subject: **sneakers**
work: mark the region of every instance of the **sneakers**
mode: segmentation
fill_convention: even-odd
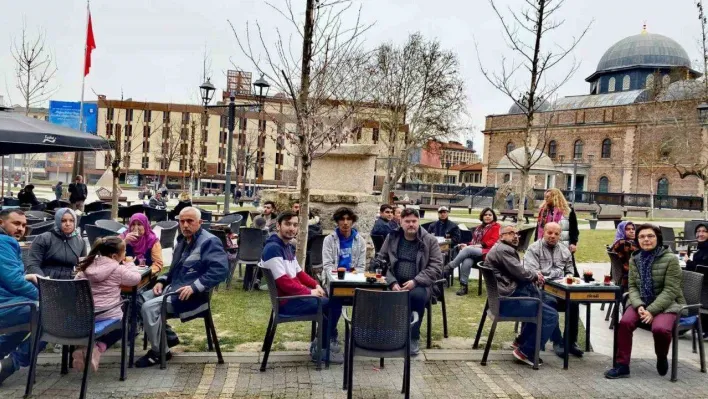
[[[343,364],[344,362],[344,358],[343,354],[330,351],[330,357],[329,362],[332,364]],[[311,353],[311,359],[313,362],[317,362],[317,356],[316,352],[312,352],[314,353]],[[323,352],[322,361],[325,361],[326,357],[326,354],[323,348]]]
[[[410,355],[418,355],[420,351],[420,340],[418,339],[411,339],[410,344]]]
[[[534,366],[534,360],[531,358],[527,356],[518,348],[512,352],[512,353],[515,359],[519,361],[532,367]],[[539,357],[539,366],[543,364],[543,362]]]
[[[605,376],[607,379],[611,379],[626,378],[630,377],[630,369],[628,365],[619,365],[617,368],[613,368],[605,372]]]
[[[341,346],[337,340],[335,339],[334,339],[330,341],[330,352],[333,353],[340,353],[341,351]],[[310,349],[310,353],[312,354],[317,351],[316,350],[318,341],[318,338],[316,338],[311,342]]]
[[[569,349],[569,353],[574,356],[580,358],[584,355],[584,353],[577,344],[578,343],[573,343]],[[561,343],[554,343],[553,345],[554,351],[558,357],[559,357],[563,358],[565,353],[563,344]]]
[[[151,367],[160,363],[160,356],[159,352],[153,351],[151,348],[145,355],[138,359],[135,363],[135,368],[142,368]],[[167,361],[171,360],[172,356],[171,352],[166,352],[166,359]]]
[[[511,349],[514,350],[518,349],[520,346],[519,341],[518,343],[518,338],[519,337],[515,338],[511,345]]]
[[[579,358],[583,357],[584,353],[582,349],[579,347],[577,343],[575,343],[571,345],[569,352],[572,355]]]
[[[85,361],[84,360],[86,356],[86,352],[84,348],[79,348],[75,350],[74,351],[72,355],[72,365],[73,369],[80,372],[84,370],[85,365]]]
[[[465,284],[461,284],[461,287],[456,293],[457,296],[463,296],[468,294],[468,286]]]
[[[657,371],[660,376],[664,376],[666,375],[668,371],[669,365],[667,357],[663,356],[665,357],[657,358],[656,367]]]
[[[15,372],[14,365],[10,357],[6,357],[5,359],[0,360],[0,385]]]

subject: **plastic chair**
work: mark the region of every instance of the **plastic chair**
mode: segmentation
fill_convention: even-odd
[[[212,212],[197,207],[197,208],[201,213],[201,219],[204,221],[212,222]]]
[[[104,229],[116,232],[116,233],[127,228],[125,225],[115,221],[111,219],[112,220],[97,220],[95,224],[95,225]]]
[[[0,305],[0,310],[15,308],[19,308],[27,306],[30,310],[30,323],[22,324],[4,328],[0,328],[0,335],[9,334],[19,332],[29,332],[30,334],[29,340],[30,344],[30,353],[33,353],[34,336],[37,332],[38,320],[38,314],[36,302],[26,301],[28,302],[22,302]],[[25,398],[30,395],[30,387],[31,383],[30,374],[28,377],[25,394]]]
[[[624,273],[624,266],[621,260],[616,253],[611,251],[607,251],[608,255],[610,259],[611,269],[611,275],[613,283],[618,286],[622,287],[622,294],[624,294],[625,290],[622,286],[622,277]],[[607,311],[605,321],[610,320],[610,316],[614,313],[611,312],[618,312],[620,309],[614,309],[614,303],[609,303]],[[614,328],[614,317],[610,322],[609,328],[612,329]],[[618,315],[618,321],[620,318],[618,313]]]
[[[40,321],[34,339],[27,393],[31,395],[35,378],[39,341],[63,344],[61,374],[68,374],[69,346],[87,346],[87,351],[80,395],[81,399],[85,398],[89,367],[96,339],[122,327],[120,380],[124,382],[126,369],[127,317],[124,312],[124,317],[111,323],[101,323],[97,326],[95,320],[95,316],[112,309],[105,309],[95,313],[90,285],[88,280],[53,280],[40,277],[38,281],[39,289],[39,303]],[[118,305],[127,304],[126,299]]]
[[[168,214],[166,209],[160,209],[154,208],[147,206],[143,206],[145,213],[148,218],[149,222],[159,222],[168,220]]]
[[[428,231],[429,226],[434,222],[426,222],[419,226],[422,228],[422,229]]]
[[[311,238],[308,243],[309,269],[309,274],[312,276],[316,276],[320,274],[322,270],[323,266],[323,257],[322,253],[323,247],[323,243],[326,235],[318,235]]]
[[[54,221],[46,221],[48,222],[39,223],[27,226],[27,230],[26,234],[39,235],[46,232],[53,230],[54,226],[55,226]]]
[[[216,223],[223,224],[227,224],[240,223],[243,217],[243,216],[237,213],[231,213],[227,215],[226,215],[218,220],[217,219]]]
[[[660,226],[659,225],[663,238],[664,245],[668,245],[672,252],[677,253],[676,243],[676,239],[674,229],[670,227]]]
[[[101,201],[98,201],[90,203],[84,205],[84,212],[86,213],[90,213],[98,211],[105,210],[105,204]]]
[[[175,243],[175,239],[177,235],[178,227],[178,223],[174,221],[161,221],[156,224],[156,226],[161,228],[160,242],[162,249],[170,248],[174,248]]]
[[[375,250],[375,254],[379,253],[385,241],[386,237],[381,235],[371,235],[371,238],[374,245]]]
[[[677,381],[678,351],[678,343],[679,335],[684,332],[690,330],[693,338],[693,353],[696,353],[696,334],[698,337],[698,346],[700,353],[700,369],[702,373],[706,373],[705,355],[703,339],[703,332],[700,319],[701,299],[704,278],[704,274],[684,270],[682,271],[683,287],[683,293],[687,304],[681,307],[680,317],[676,318],[672,333],[673,333],[672,344],[672,357],[671,382]]]
[[[534,370],[538,370],[539,366],[538,362],[540,349],[543,304],[540,298],[532,297],[500,297],[498,289],[497,280],[494,271],[481,263],[477,266],[484,277],[487,289],[487,299],[480,323],[479,324],[473,346],[477,350],[482,331],[487,316],[492,320],[492,324],[485,348],[482,360],[480,364],[486,366],[489,353],[498,322],[510,322],[531,323],[536,324],[536,339],[534,355]],[[537,314],[532,317],[508,317],[500,316],[500,312],[501,302],[512,302],[526,301],[532,301],[537,302],[538,306]]]
[[[239,279],[242,275],[241,268],[242,263],[247,265],[247,275],[249,272],[248,268],[251,268],[252,280],[244,279],[244,289],[250,290],[256,278],[256,273],[255,266],[260,262],[265,240],[264,235],[262,230],[253,228],[244,228],[240,230],[239,241],[239,248],[237,258],[231,267],[227,281],[226,287],[229,288],[233,279],[233,275],[235,271],[236,265],[238,265],[239,271]]]
[[[246,210],[242,210],[244,211],[239,211],[234,213],[241,215],[242,216],[241,223],[241,227],[243,228],[247,227],[247,225],[248,219],[250,215],[250,211]]]
[[[231,232],[232,233],[238,235],[240,234],[241,224],[241,220],[239,220],[231,223],[229,228]]]
[[[21,205],[19,200],[15,198],[9,197],[3,197],[3,206],[19,206]]]
[[[261,349],[264,353],[260,369],[261,372],[265,372],[268,359],[278,324],[294,322],[300,322],[307,321],[317,323],[320,329],[320,337],[324,337],[324,330],[325,326],[321,298],[313,295],[304,295],[280,297],[277,293],[277,288],[271,271],[266,268],[260,268],[267,282],[272,309],[269,322]],[[301,315],[297,316],[285,315],[280,313],[280,300],[289,300],[298,299],[301,298],[314,298],[318,304],[318,309],[316,313],[308,315]],[[322,339],[319,338],[317,348],[318,357],[316,369],[320,370],[323,356],[322,345]]]
[[[98,238],[112,236],[117,236],[118,234],[117,232],[94,225],[86,225],[85,228],[86,234],[90,245],[92,248],[95,242]]]
[[[144,212],[144,204],[135,204],[128,207],[119,206],[118,213],[118,218],[122,219],[123,223],[127,223],[130,217],[131,217],[135,214]]]
[[[221,243],[225,251],[227,248],[227,244],[226,240],[227,240],[226,232],[223,230],[209,229],[208,231],[215,236],[220,239]]]
[[[441,304],[443,323],[444,338],[448,338],[448,328],[445,297],[445,285],[446,279],[440,279],[434,283],[438,290],[434,290],[430,300],[426,305],[427,315],[427,349],[431,349],[432,339],[432,305],[439,303]]]
[[[111,211],[109,210],[96,211],[98,212],[87,213],[83,215],[79,218],[78,226],[82,232],[83,232],[86,225],[90,224],[95,225],[98,220],[111,220]]]
[[[387,358],[404,358],[403,383],[401,393],[405,393],[405,398],[410,398],[410,339],[412,326],[419,320],[418,314],[410,310],[409,291],[379,291],[367,290],[355,289],[351,320],[347,315],[346,311],[342,311],[345,322],[345,360],[343,374],[343,389],[347,389],[347,398],[352,398],[353,380],[353,360],[355,356],[362,356],[382,359]]]
[[[42,211],[35,210],[31,210],[26,212],[25,211],[25,216],[28,218],[38,219],[43,221],[52,220],[53,222],[54,216],[46,212]]]
[[[52,200],[47,203],[46,206],[45,210],[55,210],[61,208],[69,208],[71,207],[71,203],[67,201],[62,200],[56,201],[58,200]],[[4,204],[7,205],[9,204]]]

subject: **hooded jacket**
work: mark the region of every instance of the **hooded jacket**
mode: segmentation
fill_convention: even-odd
[[[34,285],[25,279],[24,267],[22,261],[21,250],[18,242],[15,238],[10,236],[0,227],[0,304],[4,305],[13,303],[38,300],[38,290]],[[2,318],[9,312],[16,309],[11,308],[9,309],[0,309],[0,318]]]
[[[326,275],[337,268],[339,263],[340,241],[337,231],[336,230],[324,239],[322,252],[323,262],[323,272]],[[352,235],[354,235],[351,251],[351,267],[356,269],[359,272],[364,272],[366,259],[366,242],[358,232],[356,229],[352,229]]]
[[[27,260],[26,269],[26,273],[32,273],[47,277],[56,278],[70,279],[71,272],[78,263],[80,257],[86,256],[87,250],[85,242],[79,234],[69,238],[53,230],[41,234],[32,242]]]
[[[317,288],[317,282],[302,270],[295,257],[295,247],[290,243],[285,242],[276,234],[272,234],[266,241],[261,258],[260,267],[269,269],[273,276],[277,290],[278,296],[311,295],[311,289]],[[288,301],[280,301],[283,304]]]
[[[414,279],[417,286],[425,287],[429,297],[432,292],[432,287],[436,280],[440,279],[442,275],[442,271],[443,257],[437,240],[434,236],[423,229],[419,228],[417,233],[416,240],[418,244],[417,263],[416,261],[417,273]],[[403,284],[397,281],[394,270],[397,266],[398,257],[397,254],[399,243],[405,238],[403,229],[399,229],[388,235],[379,252],[379,256],[384,256],[387,260],[389,265],[386,277],[386,282],[390,286],[396,283]]]
[[[85,271],[78,273],[74,279],[87,279],[91,287],[95,310],[100,311],[106,309],[110,310],[97,316],[97,320],[120,319],[124,316],[121,306],[117,306],[121,301],[121,285],[128,286],[135,286],[140,282],[141,276],[139,272],[134,269],[134,264],[130,263],[122,265],[110,257],[102,256],[97,256],[92,264],[87,267]]]

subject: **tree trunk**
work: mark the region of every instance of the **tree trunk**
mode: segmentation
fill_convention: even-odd
[[[311,163],[309,155],[302,155],[301,160],[302,164],[300,180],[300,217],[298,230],[296,255],[298,263],[304,268],[306,260],[308,236],[308,224],[310,207],[309,203]]]
[[[653,189],[654,185],[654,181],[653,174],[650,178],[650,220],[654,220],[654,210],[655,204],[654,191]]]
[[[525,205],[526,193],[529,174],[527,169],[521,169],[520,172],[521,176],[521,180],[520,191],[517,196],[518,200],[517,224],[520,226],[523,225],[524,217]]]
[[[708,220],[708,180],[704,180],[703,204],[703,206],[704,220]]]
[[[120,155],[122,150],[122,134],[121,129],[116,129],[115,136],[115,151],[111,167],[113,175],[112,181],[111,202],[111,218],[115,220],[118,218],[119,198],[119,186],[120,164],[121,159]]]

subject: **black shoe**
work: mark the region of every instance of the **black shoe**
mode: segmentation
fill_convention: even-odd
[[[584,353],[578,345],[579,344],[575,343],[571,345],[569,352],[572,355],[579,358],[583,357]]]
[[[660,357],[662,358],[657,358],[656,368],[660,376],[664,376],[666,375],[668,371],[669,365],[667,357]]]
[[[155,365],[160,364],[160,354],[150,349],[145,355],[138,359],[135,363],[135,368],[144,368],[151,367]],[[166,352],[166,361],[171,360],[172,356],[171,352]]]
[[[14,365],[11,358],[7,356],[7,358],[0,360],[0,385],[15,372]]]
[[[180,344],[180,341],[178,337],[176,336],[172,337],[168,337],[167,342],[167,346],[170,348],[174,347]]]
[[[456,293],[457,296],[463,296],[468,294],[468,286],[464,284],[461,284],[461,287]]]
[[[630,377],[630,369],[628,365],[619,365],[617,368],[613,368],[605,372],[605,376],[607,379],[611,379],[626,378]]]
[[[565,353],[563,344],[559,343],[553,343],[553,349],[556,355],[561,358],[564,358]]]

